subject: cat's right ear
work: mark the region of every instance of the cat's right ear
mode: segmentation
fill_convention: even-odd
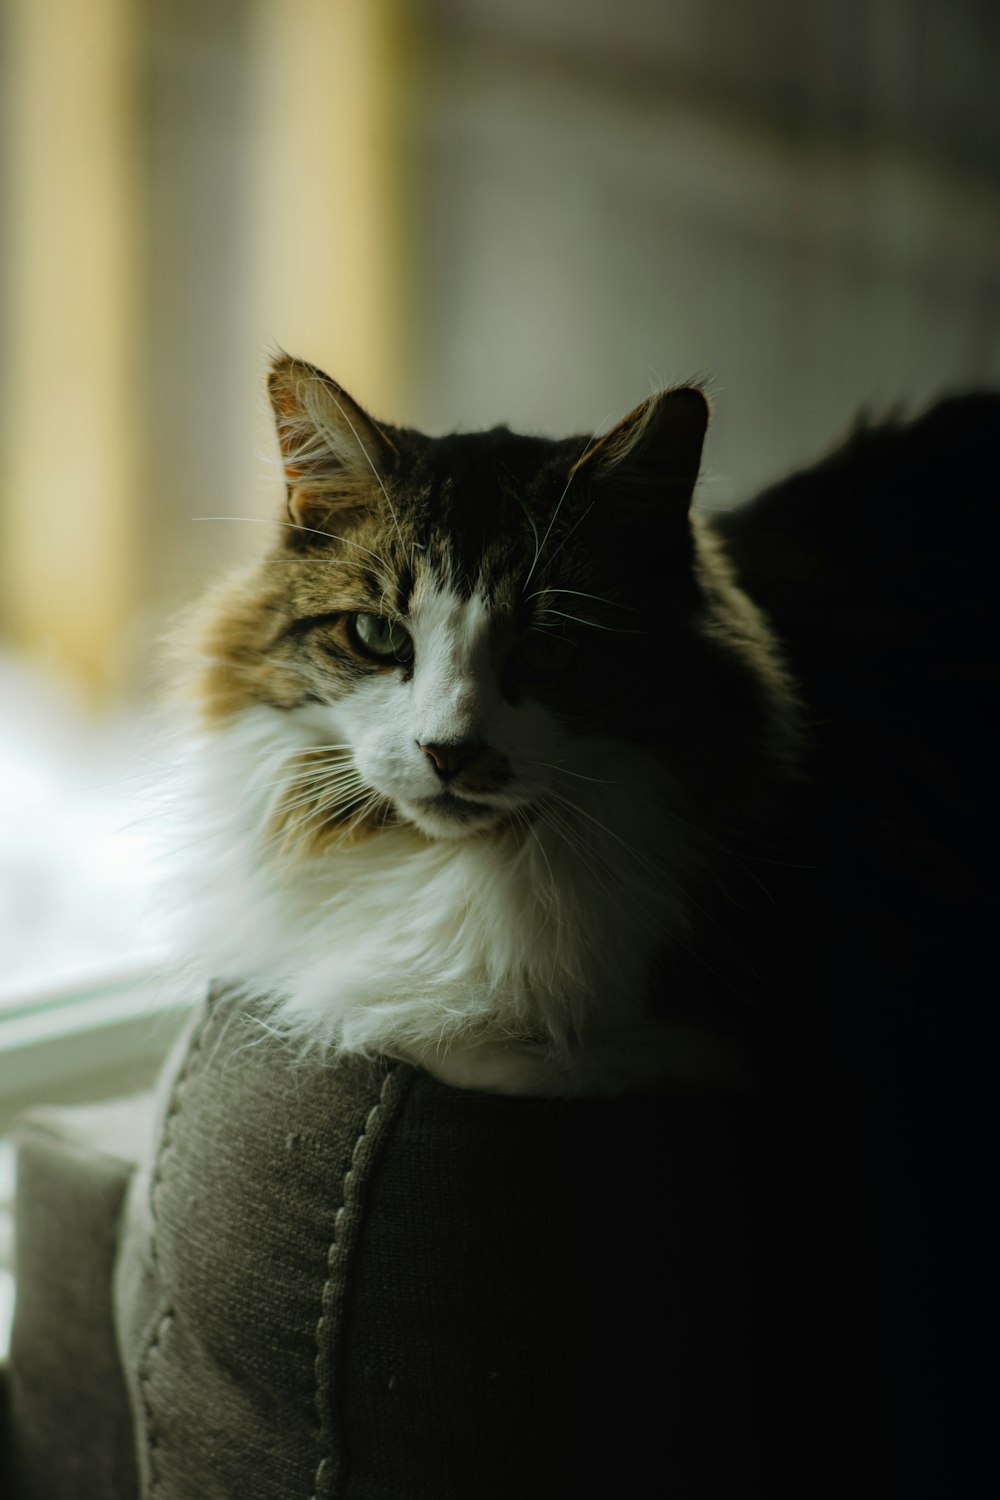
[[[272,362],[268,385],[287,487],[288,514],[293,526],[304,533],[323,534],[334,516],[367,508],[383,486],[383,478],[392,468],[398,453],[388,437],[351,397],[318,367],[282,354]]]

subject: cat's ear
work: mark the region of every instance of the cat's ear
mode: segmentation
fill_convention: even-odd
[[[292,523],[306,532],[322,532],[332,517],[346,511],[364,509],[370,502],[397,458],[396,449],[385,433],[341,387],[316,366],[282,355],[272,362],[268,385],[288,492],[288,510]]]
[[[581,458],[570,474],[584,473],[600,489],[604,489],[625,507],[687,512],[699,471],[703,442],[710,415],[709,399],[699,387],[682,387],[656,393],[632,411]]]

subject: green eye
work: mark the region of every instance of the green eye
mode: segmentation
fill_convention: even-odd
[[[409,634],[401,624],[385,616],[365,613],[355,613],[348,618],[348,627],[353,643],[362,654],[384,661],[393,661],[401,664],[409,662],[413,656],[413,643]]]
[[[554,675],[567,671],[574,663],[577,652],[576,642],[570,638],[553,631],[534,630],[522,637],[518,647],[518,655],[523,666],[531,673],[540,676]]]

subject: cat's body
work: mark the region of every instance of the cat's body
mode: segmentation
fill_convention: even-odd
[[[672,1015],[663,956],[690,947],[705,901],[739,849],[767,819],[795,765],[799,714],[776,643],[707,531],[688,514],[708,410],[700,391],[685,389],[651,398],[605,439],[550,442],[496,431],[441,439],[377,425],[317,369],[281,359],[270,380],[289,492],[288,518],[269,557],[213,594],[196,623],[201,733],[191,752],[196,793],[198,950],[213,972],[263,996],[271,1021],[301,1043],[408,1056],[456,1084],[514,1092],[599,1093],[672,1082],[734,1080],[742,1066],[729,1041],[694,1014]]]
[[[860,428],[825,461],[782,482],[750,504],[719,518],[717,525],[741,583],[762,608],[779,637],[803,704],[802,778],[787,800],[782,838],[803,870],[776,863],[765,876],[780,922],[771,943],[785,1012],[813,1012],[837,1068],[890,1071],[926,1098],[943,1083],[931,1075],[953,1044],[963,1049],[983,1021],[977,1000],[992,971],[997,905],[994,816],[1000,693],[996,560],[1000,526],[995,461],[1000,395],[983,393],[944,400],[918,419]]]

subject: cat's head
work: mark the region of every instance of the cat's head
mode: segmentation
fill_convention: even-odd
[[[263,706],[285,717],[294,754],[278,817],[312,849],[404,822],[433,839],[456,839],[531,818],[541,806],[579,808],[587,784],[629,777],[630,756],[659,769],[689,813],[704,819],[750,795],[759,765],[782,750],[790,735],[790,700],[767,631],[689,515],[709,411],[704,393],[690,386],[653,395],[603,438],[550,440],[513,434],[506,429],[436,438],[376,422],[319,369],[283,356],[272,367],[270,387],[287,487],[287,510],[271,555],[209,603],[199,695],[207,722],[222,725]]]

